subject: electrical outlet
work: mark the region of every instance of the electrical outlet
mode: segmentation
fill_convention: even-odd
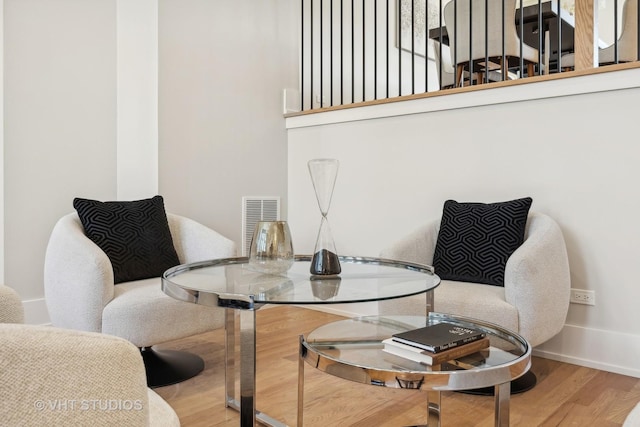
[[[318,94],[315,95],[315,100],[316,104],[320,105],[322,102],[323,107],[327,107],[327,98],[326,96],[322,96]]]
[[[595,291],[591,290],[587,290],[577,289],[571,288],[570,302],[573,303],[589,305],[595,306]]]

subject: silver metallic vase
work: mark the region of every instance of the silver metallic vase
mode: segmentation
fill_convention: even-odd
[[[294,262],[294,253],[291,235],[289,227],[286,221],[261,221],[256,224],[251,242],[249,254],[249,265],[251,269],[265,273],[272,274],[279,274],[285,272],[290,269]]]

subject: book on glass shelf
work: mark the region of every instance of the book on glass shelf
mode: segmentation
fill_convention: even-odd
[[[438,353],[434,353],[412,346],[400,343],[391,338],[381,341],[384,345],[383,351],[416,362],[427,365],[437,365],[475,353],[489,347],[489,338],[485,337],[478,340],[451,348],[447,350]]]
[[[440,323],[407,331],[395,334],[391,337],[395,341],[422,349],[434,353],[436,353],[478,340],[486,336],[485,332],[445,322]]]

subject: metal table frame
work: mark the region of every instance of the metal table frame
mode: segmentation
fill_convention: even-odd
[[[305,362],[317,369],[348,380],[384,387],[415,389],[426,391],[428,426],[441,426],[440,409],[442,391],[459,391],[494,386],[495,426],[509,426],[510,394],[510,382],[526,373],[531,368],[531,346],[522,336],[494,324],[464,317],[431,312],[426,319],[422,318],[422,324],[414,322],[418,317],[402,316],[370,316],[333,322],[318,328],[309,334],[309,342],[301,334],[300,341],[298,383],[298,427],[303,427],[304,385],[304,366]],[[448,322],[483,331],[493,340],[491,350],[510,356],[495,364],[481,365],[465,364],[463,356],[457,364],[465,368],[458,370],[443,370],[440,365],[426,367],[411,363],[403,368],[350,360],[339,352],[340,347],[355,349],[359,352],[372,351],[383,354],[381,341],[389,336],[372,337],[372,328],[363,333],[357,333],[368,325],[381,326],[386,330],[398,332],[425,325],[427,321],[431,323]],[[510,347],[514,354],[494,348],[494,344]],[[331,330],[331,339],[328,340],[322,336],[322,328]],[[345,335],[336,339],[335,330],[341,331]],[[413,319],[413,322],[402,322],[403,319]],[[364,335],[369,338],[364,339],[358,338]]]
[[[225,312],[225,392],[226,406],[240,411],[240,426],[255,426],[257,420],[272,426],[285,426],[281,422],[257,410],[255,402],[256,378],[256,311],[266,304],[337,304],[378,301],[384,299],[398,298],[425,293],[427,309],[433,308],[433,289],[439,285],[440,279],[435,275],[431,266],[378,258],[345,256],[339,256],[340,261],[343,266],[342,280],[349,280],[349,273],[344,270],[345,264],[364,264],[408,270],[416,273],[416,277],[432,277],[410,291],[401,287],[394,291],[381,295],[368,289],[359,296],[352,295],[343,299],[341,297],[325,300],[306,297],[292,298],[290,294],[297,286],[307,286],[310,282],[309,278],[297,278],[297,282],[277,285],[256,292],[249,287],[249,291],[239,290],[227,282],[227,287],[213,288],[187,283],[182,283],[177,279],[184,273],[211,268],[215,269],[233,266],[237,268],[248,265],[248,257],[226,258],[176,266],[166,271],[162,278],[162,290],[168,295],[182,301],[214,307],[230,308]],[[235,358],[236,330],[239,323],[240,371],[240,398],[236,400],[236,363]],[[297,255],[294,260],[298,263],[310,263],[312,257],[308,255]],[[286,279],[288,274],[284,274],[281,278]]]

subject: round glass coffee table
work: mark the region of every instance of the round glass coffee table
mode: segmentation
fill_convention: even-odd
[[[493,324],[463,317],[431,312],[427,317],[417,316],[372,316],[343,320],[323,325],[300,339],[299,379],[298,390],[298,426],[303,426],[304,386],[304,366],[305,362],[317,369],[348,380],[383,387],[424,390],[427,394],[428,426],[440,426],[440,392],[445,391],[459,391],[489,387],[495,387],[495,426],[509,426],[510,382],[526,373],[531,367],[531,346],[522,336]],[[465,327],[484,331],[490,341],[490,347],[469,355],[432,366],[416,362],[383,351],[383,341],[396,333],[410,330],[442,322],[447,322]]]
[[[318,279],[310,275],[311,256],[298,254],[292,267],[286,272],[278,275],[268,274],[253,270],[246,257],[219,259],[181,265],[172,268],[163,273],[162,288],[167,295],[180,300],[207,306],[230,308],[225,312],[226,354],[226,405],[240,411],[240,422],[242,426],[254,426],[257,418],[264,424],[279,426],[284,424],[255,409],[256,310],[267,304],[313,305],[370,302],[403,297],[425,293],[425,313],[433,307],[433,291],[441,281],[430,266],[384,259],[364,257],[339,256],[342,271],[338,277]],[[235,386],[236,373],[235,361],[236,315],[239,319],[240,353],[240,399],[236,399]]]

